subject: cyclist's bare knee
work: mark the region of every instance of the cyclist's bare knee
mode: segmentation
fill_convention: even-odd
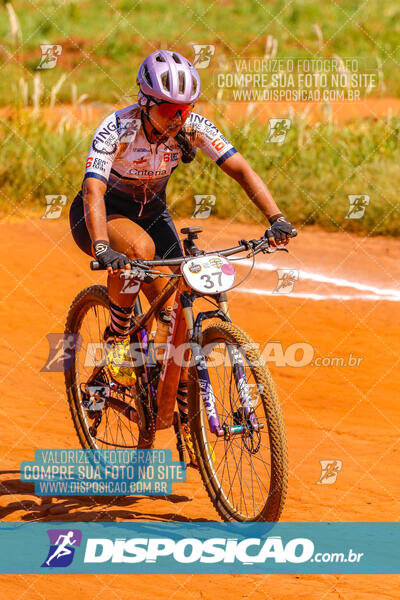
[[[117,215],[109,215],[107,222],[107,228],[111,246],[113,249],[125,254],[132,260],[138,258],[150,260],[153,259],[155,252],[154,242],[147,232],[134,222],[124,217]]]

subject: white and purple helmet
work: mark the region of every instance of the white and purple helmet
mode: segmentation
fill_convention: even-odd
[[[150,54],[140,65],[137,77],[137,81],[143,94],[166,102],[186,104],[192,104],[196,102],[200,95],[200,79],[197,71],[193,65],[184,57],[179,53],[166,50],[159,50]]]

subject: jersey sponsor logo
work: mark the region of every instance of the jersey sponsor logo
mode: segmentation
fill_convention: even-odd
[[[116,132],[117,127],[115,123],[111,122],[102,129],[102,130],[98,132],[94,139],[93,138],[92,146],[95,151],[101,154],[113,154],[117,150],[117,146],[118,136]]]
[[[204,117],[200,115],[192,113],[190,116],[190,123],[193,124],[200,124],[206,129],[211,129],[215,131],[215,132],[219,132],[216,126],[210,121]]]
[[[202,131],[202,136],[203,136],[209,140],[211,141],[213,140],[215,136],[215,132]]]
[[[135,164],[139,164],[139,165],[144,163],[146,162],[146,158],[143,156],[139,158],[139,159],[131,161]]]
[[[104,159],[99,158],[91,156],[89,156],[86,163],[86,169],[91,168],[97,169],[103,172],[107,171],[106,170],[106,160]]]
[[[152,152],[148,149],[139,147],[134,147],[133,146],[132,151],[137,152],[149,153]]]
[[[106,172],[106,160],[98,158],[95,158],[93,164],[93,168],[96,169],[97,169],[103,172]]]
[[[168,150],[166,151],[171,151],[171,152],[179,150],[179,146],[177,143],[173,143],[169,142],[170,143],[164,143],[164,147]]]
[[[154,170],[140,169],[134,168],[127,171],[131,174],[139,176],[154,176],[154,177],[167,174],[167,172],[165,169],[152,171]]]
[[[215,138],[212,142],[211,144],[218,152],[222,150],[225,146],[225,143],[219,138]]]
[[[178,160],[178,153],[170,152],[165,152],[163,156],[164,163],[165,162],[173,162]]]

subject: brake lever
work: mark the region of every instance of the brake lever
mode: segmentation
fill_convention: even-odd
[[[264,253],[273,253],[277,251],[283,251],[289,253],[289,250],[285,247],[280,246],[274,247],[272,247],[268,246],[268,247],[261,250]]]
[[[141,269],[132,269],[121,272],[120,277],[122,279],[137,279],[146,283],[150,283],[159,276],[148,273]]]

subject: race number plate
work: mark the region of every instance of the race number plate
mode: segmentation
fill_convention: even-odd
[[[198,292],[208,294],[214,294],[229,290],[234,284],[236,276],[234,266],[225,257],[217,255],[206,255],[192,258],[182,264],[182,270],[183,275],[188,285]]]

